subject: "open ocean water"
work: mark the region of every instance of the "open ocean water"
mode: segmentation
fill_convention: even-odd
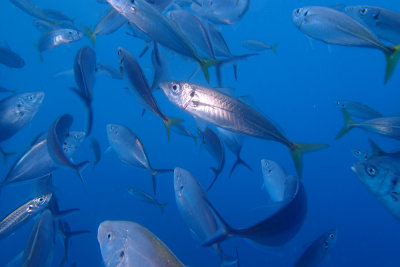
[[[240,255],[240,266],[292,266],[307,246],[317,237],[331,228],[337,228],[337,240],[320,266],[400,266],[398,243],[400,239],[399,223],[377,200],[360,181],[350,168],[356,160],[350,152],[354,147],[369,151],[368,137],[373,139],[386,151],[400,150],[399,141],[355,129],[336,142],[335,136],[343,125],[342,113],[333,105],[336,100],[357,101],[368,105],[386,116],[400,116],[400,70],[399,65],[388,83],[384,84],[385,61],[382,52],[374,49],[329,45],[305,36],[292,22],[292,11],[299,7],[313,5],[331,6],[343,3],[331,1],[272,1],[252,0],[248,11],[237,24],[219,26],[233,54],[238,55],[250,52],[241,46],[241,40],[255,39],[271,44],[279,42],[276,55],[268,50],[238,63],[238,80],[234,78],[231,65],[226,65],[222,70],[223,86],[235,88],[235,96],[250,96],[256,108],[279,124],[289,139],[299,142],[329,144],[329,148],[304,155],[302,180],[307,194],[307,214],[303,225],[295,237],[282,247],[267,247],[235,237],[221,243],[225,253],[234,257],[236,247]],[[73,230],[90,230],[89,234],[73,237],[69,248],[68,259],[64,266],[103,266],[97,235],[98,225],[105,220],[124,220],[138,222],[158,236],[185,265],[192,266],[219,266],[219,258],[211,249],[202,247],[184,223],[175,204],[173,173],[160,174],[157,179],[157,200],[168,203],[162,216],[158,207],[141,202],[128,194],[127,187],[135,187],[152,194],[151,176],[148,171],[122,163],[113,151],[107,151],[109,144],[106,131],[107,123],[122,124],[130,128],[141,139],[153,168],[174,168],[179,166],[192,172],[205,189],[214,177],[209,168],[218,164],[200,144],[195,145],[192,139],[172,132],[169,141],[162,121],[148,110],[142,117],[142,106],[128,90],[126,81],[112,79],[106,75],[97,75],[93,93],[94,124],[91,135],[99,141],[102,153],[100,162],[94,167],[92,163],[81,173],[85,181],[84,187],[73,170],[62,166],[53,172],[54,192],[62,209],[79,208],[79,211],[64,217]],[[82,101],[69,89],[76,86],[72,70],[76,53],[82,46],[91,46],[88,37],[44,52],[42,63],[36,46],[41,34],[33,25],[33,18],[16,7],[10,1],[4,0],[0,2],[0,38],[26,61],[22,69],[13,69],[0,65],[0,86],[24,92],[43,91],[46,95],[43,103],[32,121],[11,138],[1,143],[1,147],[7,152],[18,152],[1,165],[1,177],[5,177],[12,165],[30,145],[35,136],[48,130],[53,122],[62,114],[69,113],[75,118],[71,130],[83,132],[86,128],[86,111]],[[284,167],[288,174],[297,174],[288,149],[280,143],[245,137],[241,157],[251,166],[252,172],[240,165],[229,179],[228,173],[236,157],[226,148],[226,161],[224,169],[214,186],[206,195],[230,225],[238,228],[250,225],[270,215],[270,200],[264,188],[260,162],[263,158],[274,160]],[[56,9],[75,19],[75,25],[93,27],[109,8],[109,4],[99,4],[95,0],[71,1],[31,0],[38,7]],[[137,57],[145,45],[143,41],[127,35],[125,26],[113,34],[97,37],[95,49],[97,61],[119,69],[117,49],[121,45]],[[33,182],[6,186],[0,193],[0,219],[20,206],[36,196]],[[0,266],[4,266],[25,248],[36,217],[20,228],[12,235],[0,240]],[[162,47],[161,50],[168,64],[168,80],[186,80],[197,66],[195,62]],[[169,102],[160,89],[153,93],[163,112],[170,116],[184,119],[186,128],[195,129],[196,123],[192,117]],[[94,159],[89,137],[73,155],[74,163]],[[400,11],[400,4],[392,0],[367,1],[346,1],[346,5],[366,4]],[[148,80],[152,81],[153,70],[150,50],[138,60]],[[52,266],[58,266],[63,256],[62,238],[57,233]],[[208,85],[200,71],[192,78],[191,82]],[[210,86],[217,86],[214,68],[210,68]]]

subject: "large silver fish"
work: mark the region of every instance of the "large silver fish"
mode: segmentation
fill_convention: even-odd
[[[127,164],[141,168],[146,169],[150,171],[152,176],[153,190],[154,194],[156,194],[156,175],[163,172],[173,172],[173,169],[153,169],[150,164],[147,154],[142,143],[138,137],[128,128],[122,125],[112,124],[107,124],[107,132],[108,138],[110,145],[121,161]]]
[[[197,179],[187,170],[177,167],[174,171],[174,180],[175,198],[177,206],[181,216],[188,227],[196,236],[201,243],[205,241],[218,231],[218,222],[208,204],[206,200],[207,197]],[[226,256],[217,242],[212,247],[219,256],[222,264],[228,264],[236,261],[236,259]]]
[[[396,45],[400,43],[400,13],[392,10],[380,7],[360,5],[358,6],[351,6],[345,7],[345,13],[352,17],[361,23],[367,26],[374,34],[380,38],[390,42]]]
[[[0,64],[2,64],[8,67],[13,68],[21,68],[25,66],[25,62],[23,58],[19,55],[13,51],[8,47],[6,47],[0,46]]]
[[[292,156],[299,177],[301,177],[302,169],[302,157],[303,153],[310,152],[327,147],[328,145],[295,143],[286,138],[280,130],[269,120],[250,106],[240,100],[209,87],[191,83],[176,81],[165,81],[160,84],[160,86],[169,100],[174,104],[196,118],[200,119],[232,132],[278,142],[283,144],[288,147]]]
[[[364,47],[377,49],[383,52],[386,58],[386,63],[385,84],[392,75],[400,55],[399,54],[400,45],[392,47],[387,46],[379,41],[375,35],[367,28],[346,14],[335,9],[331,8],[316,6],[309,6],[307,7],[299,8],[293,11],[292,18],[294,23],[299,29],[301,31],[311,37],[330,44],[349,46]]]
[[[123,221],[103,221],[98,228],[98,240],[103,260],[106,267],[122,266],[159,267],[182,267],[184,266],[168,247],[156,236],[146,228],[135,222]]]
[[[35,198],[29,201],[14,211],[3,219],[0,223],[0,240],[8,236],[13,233],[21,226],[34,216],[44,210],[50,201],[53,194],[48,194],[46,195],[42,195]]]
[[[332,229],[325,233],[320,236],[310,244],[297,261],[293,267],[306,267],[319,266],[336,242],[337,236],[337,229]]]

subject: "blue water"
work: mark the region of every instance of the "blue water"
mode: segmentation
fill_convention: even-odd
[[[383,54],[379,50],[334,46],[306,38],[291,22],[292,9],[309,5],[335,5],[335,1],[253,1],[247,13],[239,23],[231,26],[220,26],[233,54],[248,53],[240,44],[243,39],[257,39],[270,44],[279,42],[277,56],[268,51],[239,63],[239,79],[235,81],[230,65],[224,68],[223,85],[236,88],[236,95],[251,95],[258,109],[280,124],[290,140],[312,143],[328,143],[330,148],[304,156],[303,182],[308,196],[308,213],[303,226],[295,238],[280,248],[268,248],[236,238],[223,242],[225,253],[234,256],[236,246],[240,254],[241,266],[291,266],[307,245],[320,234],[332,228],[338,228],[337,241],[322,266],[400,266],[398,255],[399,224],[367,190],[349,168],[356,160],[349,151],[353,148],[369,149],[368,138],[372,138],[386,151],[399,149],[398,142],[355,129],[338,141],[333,140],[343,123],[341,113],[333,106],[334,100],[343,99],[365,103],[387,116],[399,114],[400,84],[400,68],[396,69],[387,85],[383,84],[385,62]],[[65,218],[74,230],[91,230],[90,234],[72,238],[67,266],[103,266],[97,238],[97,226],[104,220],[128,220],[138,222],[153,232],[188,266],[219,266],[218,258],[212,250],[202,247],[189,231],[180,216],[175,205],[172,174],[161,174],[158,180],[158,200],[169,202],[163,217],[157,207],[150,206],[131,197],[127,192],[127,187],[133,186],[150,193],[152,188],[150,175],[147,171],[123,164],[112,151],[102,154],[102,160],[95,168],[89,167],[82,173],[87,184],[83,189],[76,174],[68,168],[59,168],[53,175],[61,208],[77,208],[81,210]],[[38,53],[34,45],[41,35],[32,24],[33,19],[7,1],[0,1],[0,37],[25,59],[26,65],[23,69],[10,69],[0,65],[0,85],[9,88],[17,88],[21,91],[44,91],[47,97],[32,123],[1,145],[7,151],[23,152],[37,134],[48,130],[52,122],[62,114],[68,113],[74,116],[73,130],[85,130],[86,112],[82,103],[69,88],[75,86],[74,75],[55,75],[72,68],[75,54],[82,46],[91,44],[87,38],[43,53],[44,63],[40,62]],[[94,90],[94,122],[92,135],[99,140],[103,153],[108,148],[105,124],[116,123],[127,125],[138,135],[146,149],[153,168],[172,168],[179,166],[189,170],[196,176],[204,187],[208,186],[213,176],[208,167],[216,165],[215,160],[189,138],[173,134],[169,142],[160,118],[149,112],[141,117],[141,107],[125,87],[125,82],[98,75]],[[246,137],[241,157],[251,165],[253,172],[239,166],[230,180],[227,176],[235,158],[228,150],[225,168],[208,197],[232,226],[239,227],[250,225],[267,216],[261,208],[269,203],[267,193],[261,189],[262,181],[260,161],[263,157],[280,163],[290,175],[296,173],[287,148],[280,144]],[[76,0],[64,1],[37,0],[33,2],[42,8],[55,8],[76,19],[76,24],[94,26],[108,7],[92,0],[80,1]],[[137,56],[145,43],[126,35],[124,28],[109,36],[98,36],[95,48],[98,61],[118,68],[117,46],[123,46]],[[30,183],[6,187],[0,194],[0,214],[1,218],[35,196]],[[0,241],[0,267],[4,265],[25,248],[34,220],[20,228],[13,236]],[[163,49],[169,63],[169,79],[185,80],[196,67],[195,63]],[[184,119],[189,128],[195,128],[195,121],[170,103],[160,90],[154,94],[162,110],[168,115]],[[74,156],[75,162],[94,159],[87,139]],[[152,80],[152,66],[149,52],[139,61],[148,79]],[[400,5],[394,1],[366,1],[361,4],[377,5],[400,11]],[[62,255],[62,242],[57,238],[53,265],[57,267]],[[13,156],[1,168],[1,177],[5,176],[17,156]],[[206,84],[200,72],[191,81]],[[216,85],[215,75],[211,69],[211,85]],[[355,1],[346,1],[348,5],[360,4]]]

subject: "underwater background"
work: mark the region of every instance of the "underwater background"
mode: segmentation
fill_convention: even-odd
[[[304,156],[302,181],[307,192],[308,206],[307,216],[299,233],[283,247],[277,248],[264,247],[239,238],[233,238],[221,244],[227,254],[234,256],[238,247],[241,266],[292,266],[307,245],[321,234],[332,228],[338,228],[337,242],[321,266],[400,266],[397,242],[400,238],[399,224],[373,196],[349,168],[356,160],[350,152],[354,148],[369,150],[368,138],[372,138],[386,151],[399,150],[399,142],[355,129],[338,141],[333,140],[343,124],[342,113],[333,105],[336,100],[349,100],[365,103],[386,116],[400,115],[400,70],[396,69],[390,81],[385,86],[383,80],[385,66],[384,57],[379,50],[330,45],[308,38],[293,25],[291,15],[295,8],[311,5],[333,6],[340,3],[332,1],[272,1],[252,0],[245,16],[236,24],[219,26],[232,52],[237,55],[249,52],[240,45],[242,40],[255,39],[271,44],[278,42],[277,55],[268,50],[238,63],[238,81],[234,79],[231,65],[224,66],[223,73],[223,86],[235,88],[235,95],[250,95],[257,108],[280,125],[290,139],[297,142],[330,144],[329,148]],[[108,145],[106,125],[110,123],[124,124],[133,130],[142,141],[153,168],[174,168],[178,166],[191,171],[205,188],[211,182],[213,175],[209,168],[217,164],[200,144],[195,145],[192,139],[172,133],[169,141],[161,120],[149,111],[142,117],[142,108],[129,91],[124,80],[114,80],[105,75],[97,75],[93,95],[94,122],[92,134],[99,142],[103,153],[101,161],[93,169],[92,164],[82,173],[85,183],[84,188],[74,170],[59,167],[53,174],[54,186],[62,209],[79,207],[80,211],[65,218],[74,230],[91,230],[89,234],[72,238],[66,266],[103,266],[97,236],[98,225],[105,220],[126,220],[138,222],[153,232],[188,266],[219,266],[218,256],[210,249],[202,247],[185,225],[176,207],[173,186],[173,174],[159,174],[157,184],[157,200],[168,203],[163,216],[158,208],[139,201],[128,194],[127,187],[135,187],[151,193],[151,176],[148,171],[123,164],[112,151],[106,152]],[[0,85],[7,88],[18,88],[18,92],[29,91],[45,91],[46,97],[33,121],[10,139],[2,143],[3,150],[23,153],[37,134],[47,131],[54,120],[65,112],[74,116],[73,130],[85,130],[86,111],[84,105],[69,88],[75,86],[73,74],[58,74],[72,69],[76,53],[84,45],[91,45],[88,38],[43,52],[43,63],[35,46],[41,35],[32,24],[33,19],[7,1],[0,1],[0,37],[15,51],[24,58],[26,66],[21,69],[11,69],[0,65]],[[227,150],[225,168],[215,185],[207,194],[212,203],[232,226],[243,227],[257,222],[270,214],[268,194],[261,187],[263,182],[260,164],[262,158],[274,160],[283,166],[288,174],[296,174],[288,149],[279,143],[246,137],[241,156],[252,168],[252,172],[240,165],[229,180],[228,173],[236,157]],[[93,27],[109,7],[92,0],[49,1],[35,0],[37,6],[57,9],[76,19],[76,25],[87,25]],[[95,49],[98,61],[118,68],[117,47],[122,46],[138,57],[145,43],[126,34],[126,29],[122,28],[110,35],[97,37]],[[31,183],[9,185],[0,191],[0,218],[4,217],[21,205],[36,196]],[[4,266],[24,248],[35,220],[31,220],[14,234],[0,241],[0,266]],[[163,48],[169,71],[167,80],[187,80],[197,64]],[[170,116],[184,119],[189,128],[194,129],[196,124],[193,118],[171,104],[159,89],[154,94],[161,109]],[[388,0],[366,1],[346,1],[346,5],[362,4],[380,6],[400,12],[400,3]],[[94,160],[88,138],[74,155],[74,161]],[[153,71],[149,52],[138,60],[150,82]],[[58,266],[63,250],[61,240],[57,239],[53,265]],[[18,156],[13,155],[1,167],[1,177],[5,176]],[[190,81],[206,85],[203,75],[199,73]],[[211,85],[217,86],[215,72],[211,69]]]

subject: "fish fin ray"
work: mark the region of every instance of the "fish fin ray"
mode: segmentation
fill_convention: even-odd
[[[344,136],[345,134],[351,130],[354,126],[353,127],[354,122],[350,116],[346,109],[342,109],[343,117],[344,121],[344,125],[335,138],[335,140],[337,140]]]

